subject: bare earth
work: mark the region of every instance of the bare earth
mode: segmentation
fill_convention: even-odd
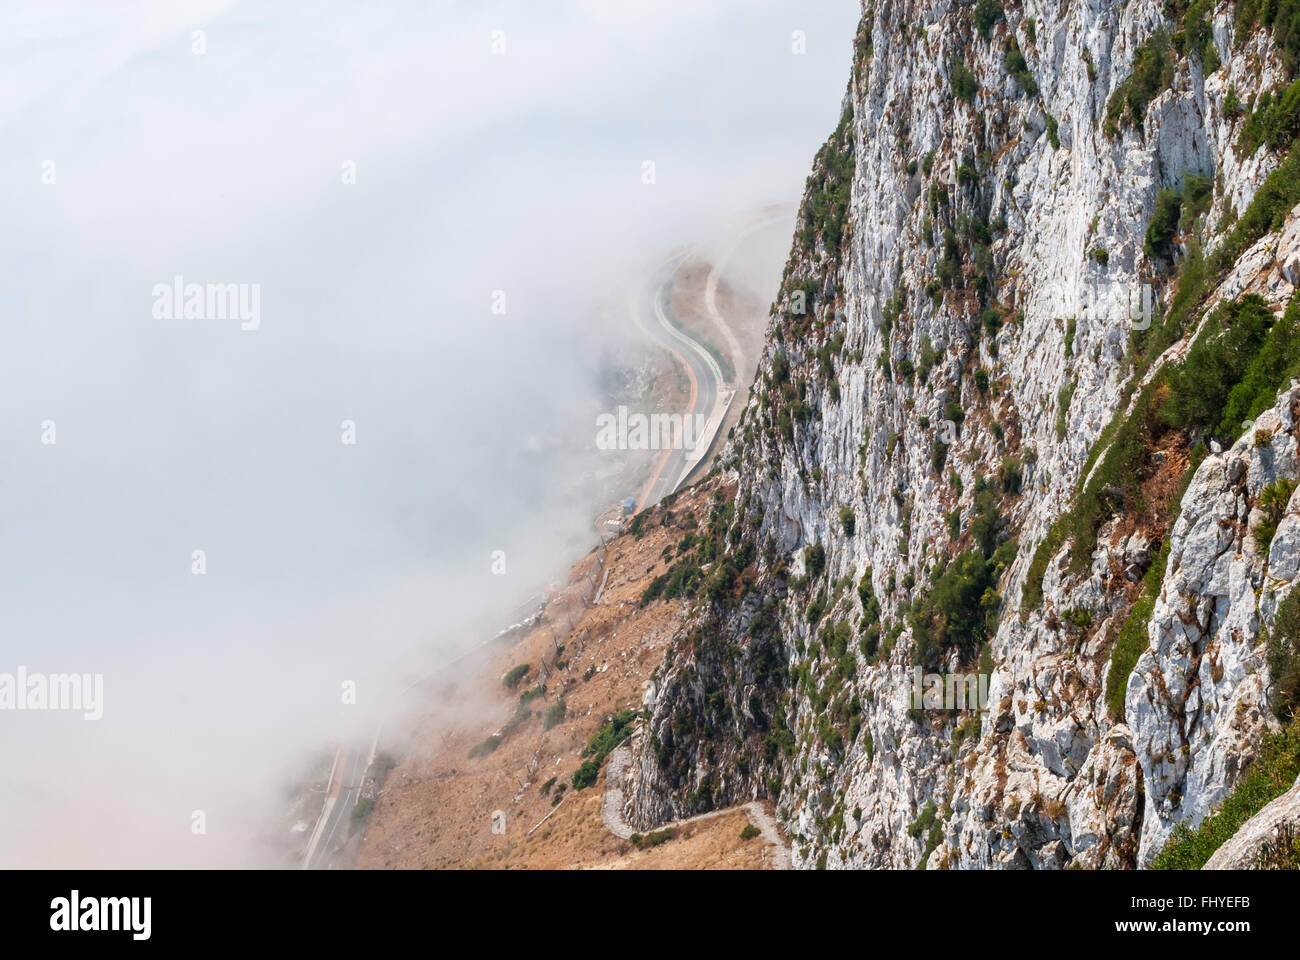
[[[373,810],[350,845],[351,861],[360,868],[769,868],[780,865],[781,840],[763,808],[737,809],[675,825],[672,840],[643,850],[607,829],[601,814],[605,777],[581,791],[569,784],[588,742],[616,711],[640,707],[647,683],[686,610],[684,600],[655,601],[642,609],[638,600],[650,580],[668,569],[673,549],[695,522],[705,523],[716,480],[684,492],[670,507],[648,510],[641,539],[625,534],[576,564],[566,585],[552,597],[538,625],[491,653],[487,663],[447,682],[413,736],[400,763],[388,774]],[[528,718],[510,727],[522,693],[536,685],[540,670],[546,670],[545,694],[530,701]],[[543,714],[562,697],[568,709],[565,720],[543,731]],[[513,690],[503,687],[501,677],[518,664],[529,664],[528,676]],[[494,734],[503,738],[490,754],[470,759],[470,750]],[[741,841],[741,830],[752,820],[764,835]],[[599,590],[599,604],[587,605]],[[565,784],[559,805],[552,802]]]

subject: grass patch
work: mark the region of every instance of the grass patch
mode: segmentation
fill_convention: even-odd
[[[1194,870],[1202,868],[1214,853],[1239,830],[1241,826],[1270,802],[1291,788],[1300,772],[1300,725],[1293,724],[1280,732],[1265,739],[1256,758],[1247,773],[1220,808],[1193,831],[1183,824],[1177,825],[1169,841],[1152,863],[1152,870]]]
[[[1273,405],[1279,387],[1300,372],[1300,310],[1294,297],[1281,321],[1271,324],[1251,298],[1244,298],[1211,322],[1176,373],[1177,398],[1166,412],[1161,405],[1171,392],[1169,371],[1153,377],[1134,404],[1131,416],[1117,415],[1099,437],[1084,468],[1074,507],[1056,520],[1035,551],[1022,592],[1021,620],[1043,603],[1042,579],[1052,556],[1072,538],[1071,569],[1083,570],[1095,548],[1098,527],[1136,497],[1137,479],[1147,452],[1162,430],[1172,425],[1198,432],[1213,430],[1232,440],[1239,435],[1240,423]],[[1267,178],[1229,236],[1208,260],[1201,257],[1199,244],[1190,239],[1178,290],[1163,321],[1133,335],[1134,372],[1131,382],[1137,382],[1149,365],[1190,328],[1205,294],[1249,246],[1268,233],[1281,227],[1290,209],[1300,201],[1300,154],[1293,149],[1276,171]]]
[[[1276,533],[1277,526],[1296,487],[1296,482],[1284,477],[1261,489],[1257,504],[1265,515],[1252,531],[1258,548],[1262,553],[1267,551]]]
[[[1147,105],[1170,86],[1176,73],[1171,54],[1170,36],[1167,30],[1159,29],[1149,36],[1136,51],[1131,74],[1117,88],[1108,102],[1104,130],[1112,136],[1117,135],[1122,127],[1128,126],[1140,129],[1143,123]]]
[[[498,748],[503,741],[502,737],[494,735],[487,738],[471,748],[468,754],[469,758],[474,759],[488,756]]]
[[[598,775],[599,769],[604,760],[629,734],[631,725],[636,716],[636,710],[628,709],[615,714],[608,723],[594,735],[582,752],[582,757],[586,758],[571,778],[574,789],[583,789],[595,783]]]
[[[647,834],[633,833],[629,839],[638,849],[645,850],[661,845],[674,837],[675,831],[670,827],[665,829]]]
[[[520,664],[513,668],[504,675],[502,679],[502,685],[510,689],[515,689],[529,672],[531,668],[528,664]]]
[[[1274,686],[1273,703],[1275,715],[1284,721],[1300,720],[1300,590],[1293,589],[1278,607],[1272,629],[1260,632],[1265,647],[1271,680]]]

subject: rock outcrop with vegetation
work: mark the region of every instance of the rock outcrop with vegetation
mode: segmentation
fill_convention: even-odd
[[[754,389],[722,458],[723,483],[708,527],[652,602],[689,603],[689,613],[665,656],[624,777],[624,817],[640,828],[756,798],[772,799],[800,867],[1144,867],[1234,803],[1266,743],[1287,735],[1300,684],[1292,590],[1300,571],[1296,411],[1300,382],[1300,154],[1292,148],[1300,129],[1299,2],[919,3],[866,4],[838,126],[814,160]],[[912,698],[918,673],[988,674],[987,710],[943,710]],[[1290,786],[1273,777],[1259,804],[1236,800],[1247,817]]]

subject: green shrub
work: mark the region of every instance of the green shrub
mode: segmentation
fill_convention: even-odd
[[[485,757],[489,755],[497,749],[503,741],[502,737],[493,735],[487,738],[469,750],[468,755],[470,759]]]
[[[1260,413],[1274,405],[1279,390],[1300,373],[1300,297],[1293,296],[1282,317],[1273,323],[1271,310],[1263,321],[1271,324],[1261,344],[1246,365],[1239,381],[1233,385],[1228,393],[1217,433],[1235,440],[1246,421],[1253,421]],[[1259,304],[1245,297],[1240,309],[1258,309]]]
[[[515,689],[532,668],[527,664],[520,664],[513,668],[504,675],[502,679],[502,685],[510,689]]]
[[[351,813],[351,820],[353,824],[358,824],[364,821],[374,807],[374,799],[371,797],[363,797],[358,800]]]
[[[585,760],[571,778],[574,789],[584,789],[594,784],[597,779],[600,767],[600,762],[593,760]]]
[[[851,508],[845,506],[840,509],[839,513],[839,517],[842,529],[845,535],[851,537],[854,535],[856,527],[856,520],[854,512]]]
[[[1004,16],[1000,0],[977,0],[973,17],[973,21],[976,29],[982,38],[988,39],[994,24]]]
[[[1107,105],[1105,130],[1113,136],[1124,125],[1140,128],[1143,122],[1147,104],[1171,86],[1176,70],[1170,54],[1170,39],[1168,31],[1160,28],[1145,40],[1135,53],[1132,73],[1116,89]]]
[[[1274,713],[1282,720],[1300,720],[1300,590],[1293,589],[1278,607],[1272,628],[1262,632],[1270,673],[1270,678],[1274,685],[1273,697]]]
[[[1021,491],[1023,480],[1023,464],[1020,458],[1009,456],[1003,459],[999,469],[999,483],[1004,493],[1010,496],[1018,495]]]
[[[1004,68],[1017,82],[1024,94],[1031,97],[1037,94],[1039,88],[1014,37],[1012,37],[1004,58]]]
[[[1270,29],[1274,43],[1278,46],[1284,66],[1290,76],[1295,73],[1300,56],[1300,3],[1295,0],[1239,0],[1235,5],[1236,37],[1243,38],[1250,36],[1255,27],[1260,26]]]
[[[1258,505],[1265,515],[1257,524],[1253,532],[1258,549],[1262,552],[1267,551],[1275,535],[1277,527],[1296,487],[1296,482],[1286,478],[1282,478],[1262,488],[1258,498]]]
[[[573,776],[572,782],[574,789],[583,789],[595,783],[600,767],[604,760],[629,734],[631,725],[636,717],[636,710],[627,709],[616,714],[592,738],[581,754],[585,759]]]
[[[1064,439],[1067,431],[1069,409],[1076,386],[1076,382],[1072,377],[1062,387],[1058,393],[1058,402],[1056,424],[1056,432],[1058,439]]]
[[[1057,119],[1049,113],[1046,117],[1046,132],[1050,144],[1053,150],[1060,149],[1059,131],[1059,127]]]
[[[665,828],[665,829],[647,834],[633,833],[629,839],[639,849],[650,849],[668,841],[675,835],[673,828]]]
[[[1214,182],[1208,177],[1188,172],[1183,178],[1182,189],[1182,208],[1179,228],[1183,233],[1191,232],[1195,225],[1197,219],[1209,209],[1213,202]]]
[[[808,623],[813,624],[817,623],[825,612],[827,605],[827,599],[824,592],[817,595],[809,604],[805,611],[805,618]]]
[[[1231,268],[1245,250],[1266,234],[1282,227],[1290,211],[1300,200],[1300,152],[1292,149],[1278,167],[1268,176],[1255,193],[1247,209],[1239,218],[1231,233],[1215,250],[1210,262],[1211,273],[1217,275]]]
[[[1158,191],[1152,216],[1145,235],[1144,251],[1151,260],[1166,259],[1172,257],[1172,242],[1177,233],[1181,213],[1182,199],[1181,193],[1172,189],[1166,188]]]
[[[1280,732],[1266,738],[1249,769],[1228,798],[1214,814],[1204,819],[1194,831],[1183,824],[1177,824],[1169,841],[1152,862],[1152,870],[1200,870],[1216,850],[1235,835],[1242,825],[1271,801],[1291,788],[1300,774],[1300,725],[1293,724]]]
[[[565,719],[567,711],[567,707],[564,699],[559,699],[547,709],[544,715],[544,730],[549,730],[560,723]]]
[[[908,834],[913,838],[918,838],[927,832],[936,819],[937,813],[936,805],[932,802],[927,802],[918,815],[916,819],[908,828]]]
[[[915,600],[909,619],[915,640],[914,662],[925,670],[937,670],[948,651],[957,650],[962,660],[967,661],[974,657],[995,623],[997,598],[996,591],[995,565],[980,550],[970,550],[961,554],[939,572],[926,595]]]
[[[1222,304],[1207,321],[1204,331],[1182,360],[1168,374],[1170,394],[1160,408],[1160,418],[1169,425],[1194,432],[1212,431],[1235,438],[1240,429],[1239,421],[1246,418],[1244,411],[1271,406],[1283,381],[1279,378],[1300,364],[1300,338],[1296,338],[1297,307],[1293,304],[1276,325],[1271,310],[1261,297],[1251,294],[1232,304]]]
[[[740,837],[742,841],[747,841],[761,835],[761,830],[751,823],[747,823],[741,832]]]
[[[826,555],[824,547],[819,543],[809,546],[805,551],[805,570],[809,580],[814,580],[824,571],[826,563]]]
[[[979,88],[975,77],[962,59],[953,60],[951,68],[951,85],[954,96],[971,104]]]
[[[819,237],[830,259],[837,259],[846,219],[852,181],[856,167],[851,130],[853,111],[851,105],[845,109],[835,131],[822,147],[814,161],[814,172],[808,179],[804,208],[805,219],[797,236],[805,250],[812,250]]]
[[[1300,78],[1275,95],[1270,91],[1264,91],[1258,99],[1255,109],[1247,119],[1239,136],[1237,147],[1239,155],[1253,153],[1262,143],[1274,151],[1288,148],[1300,131]]]
[[[1155,596],[1143,596],[1133,604],[1122,628],[1120,636],[1113,649],[1108,673],[1107,700],[1110,716],[1118,722],[1122,722],[1124,718],[1124,704],[1128,679],[1139,658],[1149,645],[1147,627],[1154,608]]]

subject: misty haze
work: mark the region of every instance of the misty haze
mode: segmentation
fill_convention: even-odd
[[[726,296],[745,301],[748,345],[759,344],[767,305],[776,290],[808,161],[837,116],[857,11],[852,2],[672,4],[397,3],[364,10],[345,5],[221,3],[116,8],[94,4],[27,4],[4,14],[4,295],[11,337],[0,357],[5,502],[3,673],[83,674],[102,678],[102,719],[62,710],[6,710],[1,716],[0,820],[0,863],[8,865],[284,865],[295,857],[292,808],[345,741],[365,740],[395,711],[422,712],[395,694],[518,620],[599,541],[598,516],[644,490],[654,460],[598,448],[596,418],[627,403],[648,413],[673,400],[673,358],[637,327],[628,307],[661,260],[690,249],[703,270],[726,255]],[[804,30],[811,55],[791,55],[793,31]],[[775,228],[751,229],[771,210]]]
[[[160,941],[224,934],[262,947],[262,925],[295,946],[403,948],[413,928],[524,931],[623,935],[704,914],[732,954],[746,932],[767,938],[808,873],[930,950],[942,906],[956,935],[1005,936],[1049,950],[1106,935],[1286,933],[1290,894],[1275,881],[1300,861],[1300,0],[475,0],[19,2],[0,11],[0,296],[10,335],[0,349],[0,868],[0,931]]]

